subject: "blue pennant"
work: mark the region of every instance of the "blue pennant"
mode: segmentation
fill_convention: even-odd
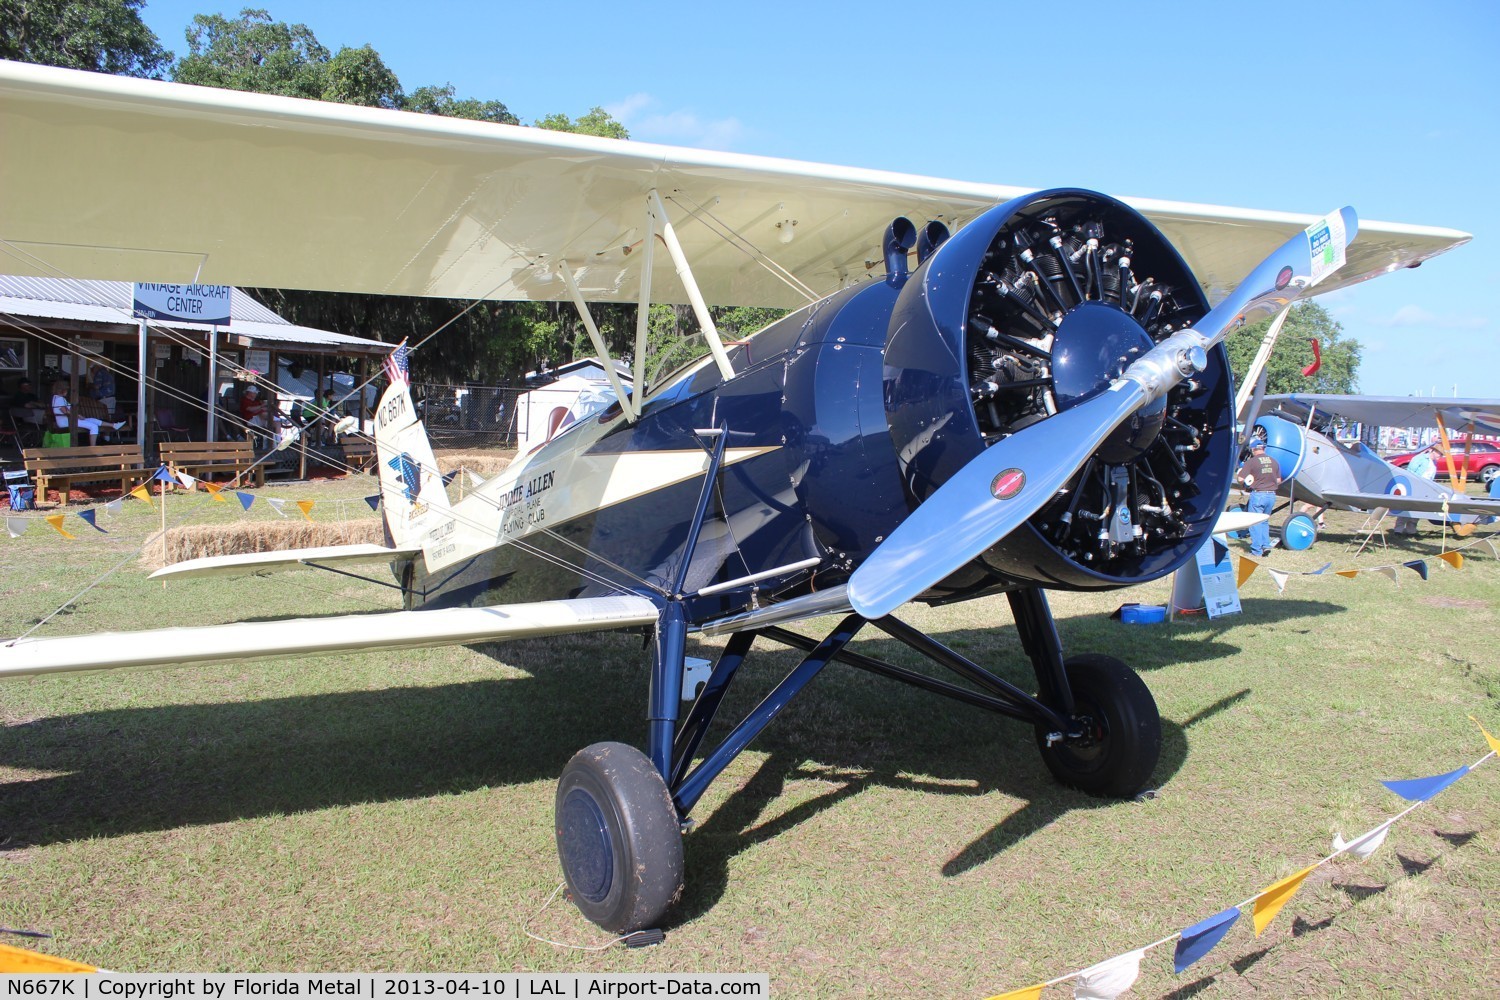
[[[1428,567],[1425,560],[1413,560],[1402,563],[1404,567],[1414,570],[1424,580],[1428,580]]]
[[[1410,801],[1426,801],[1461,778],[1468,772],[1470,768],[1466,765],[1445,774],[1422,778],[1392,781],[1382,781],[1383,785],[1396,794]]]
[[[442,484],[445,486],[449,485],[459,474],[459,470],[455,470],[442,476]]]
[[[365,502],[369,505],[372,511],[378,510],[381,498],[379,494],[364,497]]]
[[[93,509],[87,509],[78,512],[77,516],[101,533],[108,533],[102,528],[96,523],[97,512]]]
[[[165,465],[161,465],[151,477],[152,481],[161,481],[176,484],[176,479],[168,469]]]
[[[1205,956],[1225,935],[1241,915],[1238,907],[1231,907],[1182,931],[1174,952],[1174,971],[1179,974]]]
[[[235,490],[235,494],[241,503],[244,510],[248,511],[255,500],[255,495]]]

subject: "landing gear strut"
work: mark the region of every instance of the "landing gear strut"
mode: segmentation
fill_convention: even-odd
[[[599,743],[576,754],[562,775],[555,802],[558,851],[571,896],[585,917],[621,935],[657,925],[683,889],[682,823],[713,780],[828,663],[835,661],[1032,724],[1046,768],[1062,783],[1096,796],[1131,798],[1148,783],[1160,756],[1161,732],[1158,710],[1146,685],[1123,662],[1105,655],[1081,654],[1064,660],[1051,612],[1041,589],[1028,588],[1008,593],[1022,644],[1036,672],[1038,693],[1034,696],[892,616],[869,623],[969,682],[963,686],[850,651],[846,647],[867,621],[850,614],[820,642],[770,625],[733,633],[710,677],[679,726],[676,707],[682,671],[685,625],[678,604],[664,609],[653,663],[648,755],[618,743]],[[701,742],[756,637],[802,649],[807,655],[717,746],[694,763]]]

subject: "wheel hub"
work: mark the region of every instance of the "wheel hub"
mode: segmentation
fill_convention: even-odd
[[[583,790],[575,788],[566,796],[558,817],[559,831],[558,840],[560,857],[574,892],[597,904],[605,899],[613,882],[613,852],[604,816],[597,802]]]

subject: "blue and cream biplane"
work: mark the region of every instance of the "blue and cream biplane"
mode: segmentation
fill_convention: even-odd
[[[1306,296],[1418,264],[1468,240],[1461,231],[1359,221],[1347,207],[1324,218],[1100,195],[1072,188],[1037,191],[665,146],[0,63],[0,246],[13,273],[174,282],[194,281],[479,299],[572,300],[606,359],[588,304],[639,303],[635,358],[645,358],[647,304],[689,303],[700,322],[702,358],[652,383],[639,365],[610,405],[579,420],[459,501],[450,500],[407,389],[398,377],[379,399],[376,430],[388,544],[196,561],[165,570],[168,579],[298,566],[390,568],[405,605],[384,613],[121,634],[29,638],[0,645],[0,676],[461,643],[606,629],[639,629],[655,637],[642,751],[612,742],[582,749],[563,770],[556,793],[556,844],[573,900],[590,919],[616,932],[652,926],[683,892],[683,829],[706,787],[833,659],[1032,725],[1040,753],[1058,780],[1099,796],[1132,796],[1149,781],[1160,751],[1160,718],[1148,688],[1123,661],[1093,652],[1065,657],[1045,592],[1123,588],[1172,573],[1200,547],[1222,511],[1237,451],[1225,336]],[[900,620],[904,603],[958,601],[1005,593],[1037,685],[1026,691]],[[703,739],[755,640],[804,648],[807,656],[710,750]],[[958,685],[856,653],[849,642],[869,624],[964,680]],[[787,307],[786,317],[733,344],[719,338],[705,303]],[[721,656],[684,712],[685,642],[692,636],[727,636]],[[785,625],[832,615],[821,640],[806,640]]]

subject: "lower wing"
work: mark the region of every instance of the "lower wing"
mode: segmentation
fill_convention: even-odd
[[[616,596],[522,604],[310,618],[46,638],[26,638],[0,643],[0,678],[124,668],[141,668],[385,649],[421,648],[652,625],[657,622],[658,610],[650,600],[634,596]]]
[[[1358,510],[1368,511],[1378,508],[1385,508],[1393,513],[1410,512],[1440,514],[1445,513],[1484,516],[1500,516],[1500,500],[1487,500],[1479,498],[1456,496],[1447,499],[1437,498],[1422,498],[1390,494],[1325,492],[1323,496],[1328,500]]]

